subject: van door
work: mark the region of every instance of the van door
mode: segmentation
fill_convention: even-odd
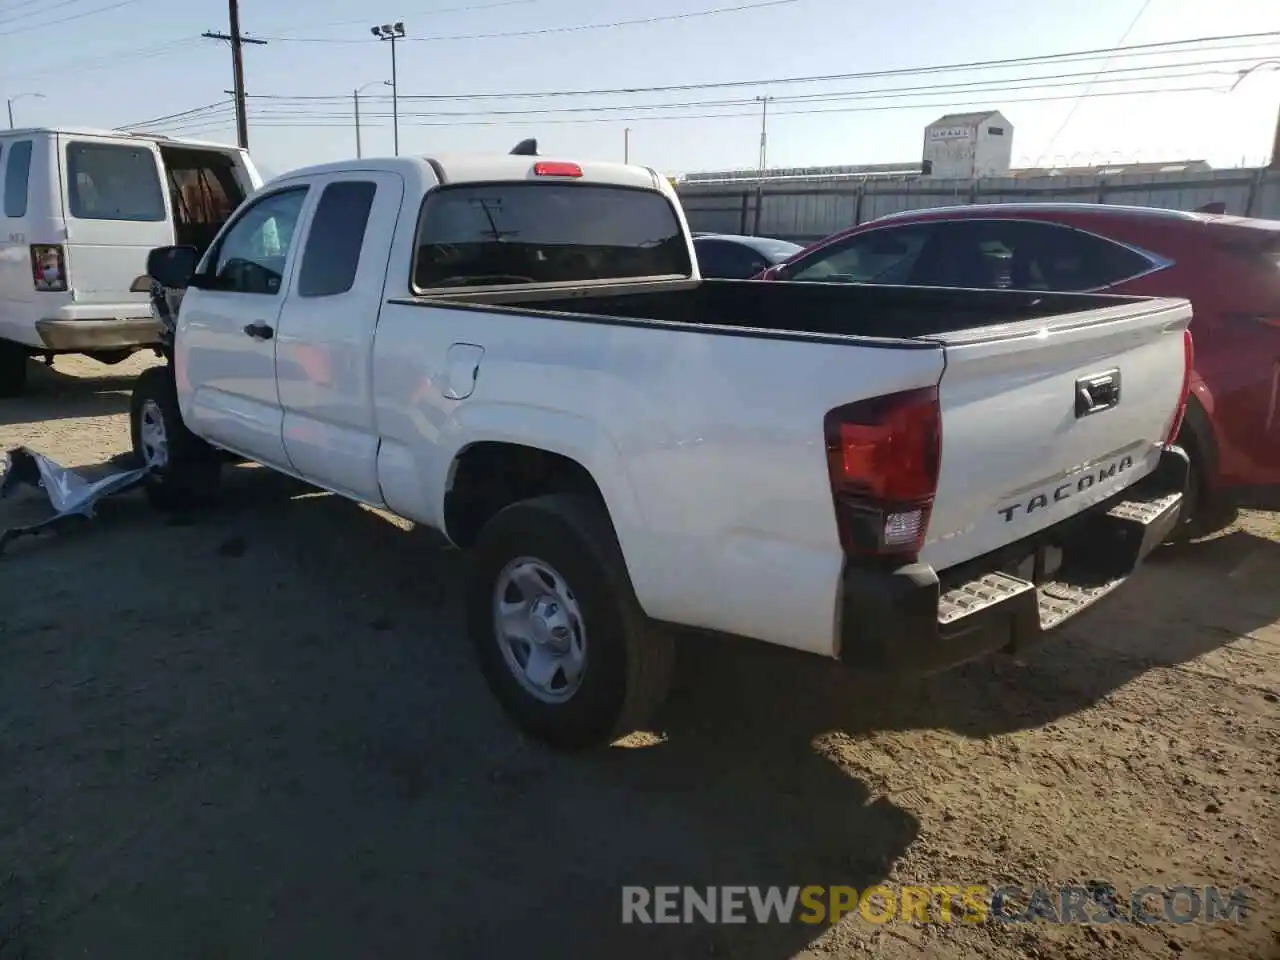
[[[133,279],[145,273],[148,251],[175,242],[169,200],[163,182],[160,154],[154,142],[138,139],[116,139],[60,134],[58,138],[59,168],[62,172],[62,203],[67,225],[66,266],[69,283],[78,304],[138,305],[146,315],[146,295],[129,292]]]
[[[175,369],[182,415],[196,433],[220,446],[287,472],[292,470],[282,440],[282,414],[275,371],[276,329],[299,246],[295,241],[309,190],[306,183],[265,192],[241,208],[204,259],[197,282],[184,292],[176,336]]]

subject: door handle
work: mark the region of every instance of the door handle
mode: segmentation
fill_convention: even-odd
[[[244,333],[252,338],[259,340],[268,340],[272,338],[274,334],[273,328],[262,321],[256,321],[247,325],[243,329]]]
[[[1121,378],[1119,369],[1113,369],[1102,374],[1078,379],[1075,385],[1075,416],[1080,418],[1113,408],[1119,403],[1121,392]]]

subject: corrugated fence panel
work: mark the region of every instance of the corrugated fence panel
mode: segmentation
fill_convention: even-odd
[[[897,212],[976,202],[1096,202],[1190,210],[1212,203],[1225,203],[1228,213],[1280,219],[1280,171],[1260,169],[1229,170],[1104,178],[1087,177],[997,178],[979,181],[934,180],[929,178],[906,180],[816,180],[763,185],[758,233],[801,242],[816,240],[852,225]],[[694,231],[734,233],[755,231],[757,184],[748,181],[740,184],[681,184],[677,189]]]

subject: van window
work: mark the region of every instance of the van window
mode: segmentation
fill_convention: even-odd
[[[153,154],[149,149],[118,144],[73,142],[67,145],[67,172],[70,214],[78,219],[147,222],[158,222],[166,219],[162,190]]]
[[[657,191],[605,185],[553,182],[447,186],[431,191],[420,215],[413,275],[414,289],[485,284],[547,283],[598,279],[619,279],[692,274],[689,245],[672,204]]]
[[[28,189],[32,152],[32,140],[23,140],[13,144],[9,151],[6,169],[4,196],[4,211],[6,217],[17,218],[26,216],[28,201]]]
[[[301,297],[322,297],[346,293],[352,288],[357,273],[362,245],[377,185],[366,181],[332,182],[323,191],[309,229],[299,276],[298,292]]]

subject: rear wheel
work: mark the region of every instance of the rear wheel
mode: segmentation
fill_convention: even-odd
[[[27,381],[27,350],[19,344],[10,341],[0,340],[0,397],[18,397],[24,393]]]
[[[526,732],[553,746],[572,749],[603,745],[644,725],[662,704],[669,687],[675,655],[673,637],[648,621],[636,600],[614,532],[603,509],[584,496],[557,494],[520,502],[503,509],[483,528],[474,551],[468,594],[469,630],[482,671],[502,707]]]
[[[141,464],[152,469],[145,486],[149,500],[159,509],[180,510],[204,506],[216,499],[220,480],[221,458],[217,450],[192,433],[182,421],[171,368],[164,366],[147,369],[138,378],[131,397],[131,430],[134,454]]]
[[[1214,495],[1209,482],[1210,465],[1203,453],[1199,441],[1185,426],[1178,436],[1177,444],[1187,453],[1190,460],[1190,469],[1184,503],[1177,527],[1170,533],[1169,542],[1182,543],[1207,536],[1228,526],[1234,521],[1236,512],[1230,505]]]

